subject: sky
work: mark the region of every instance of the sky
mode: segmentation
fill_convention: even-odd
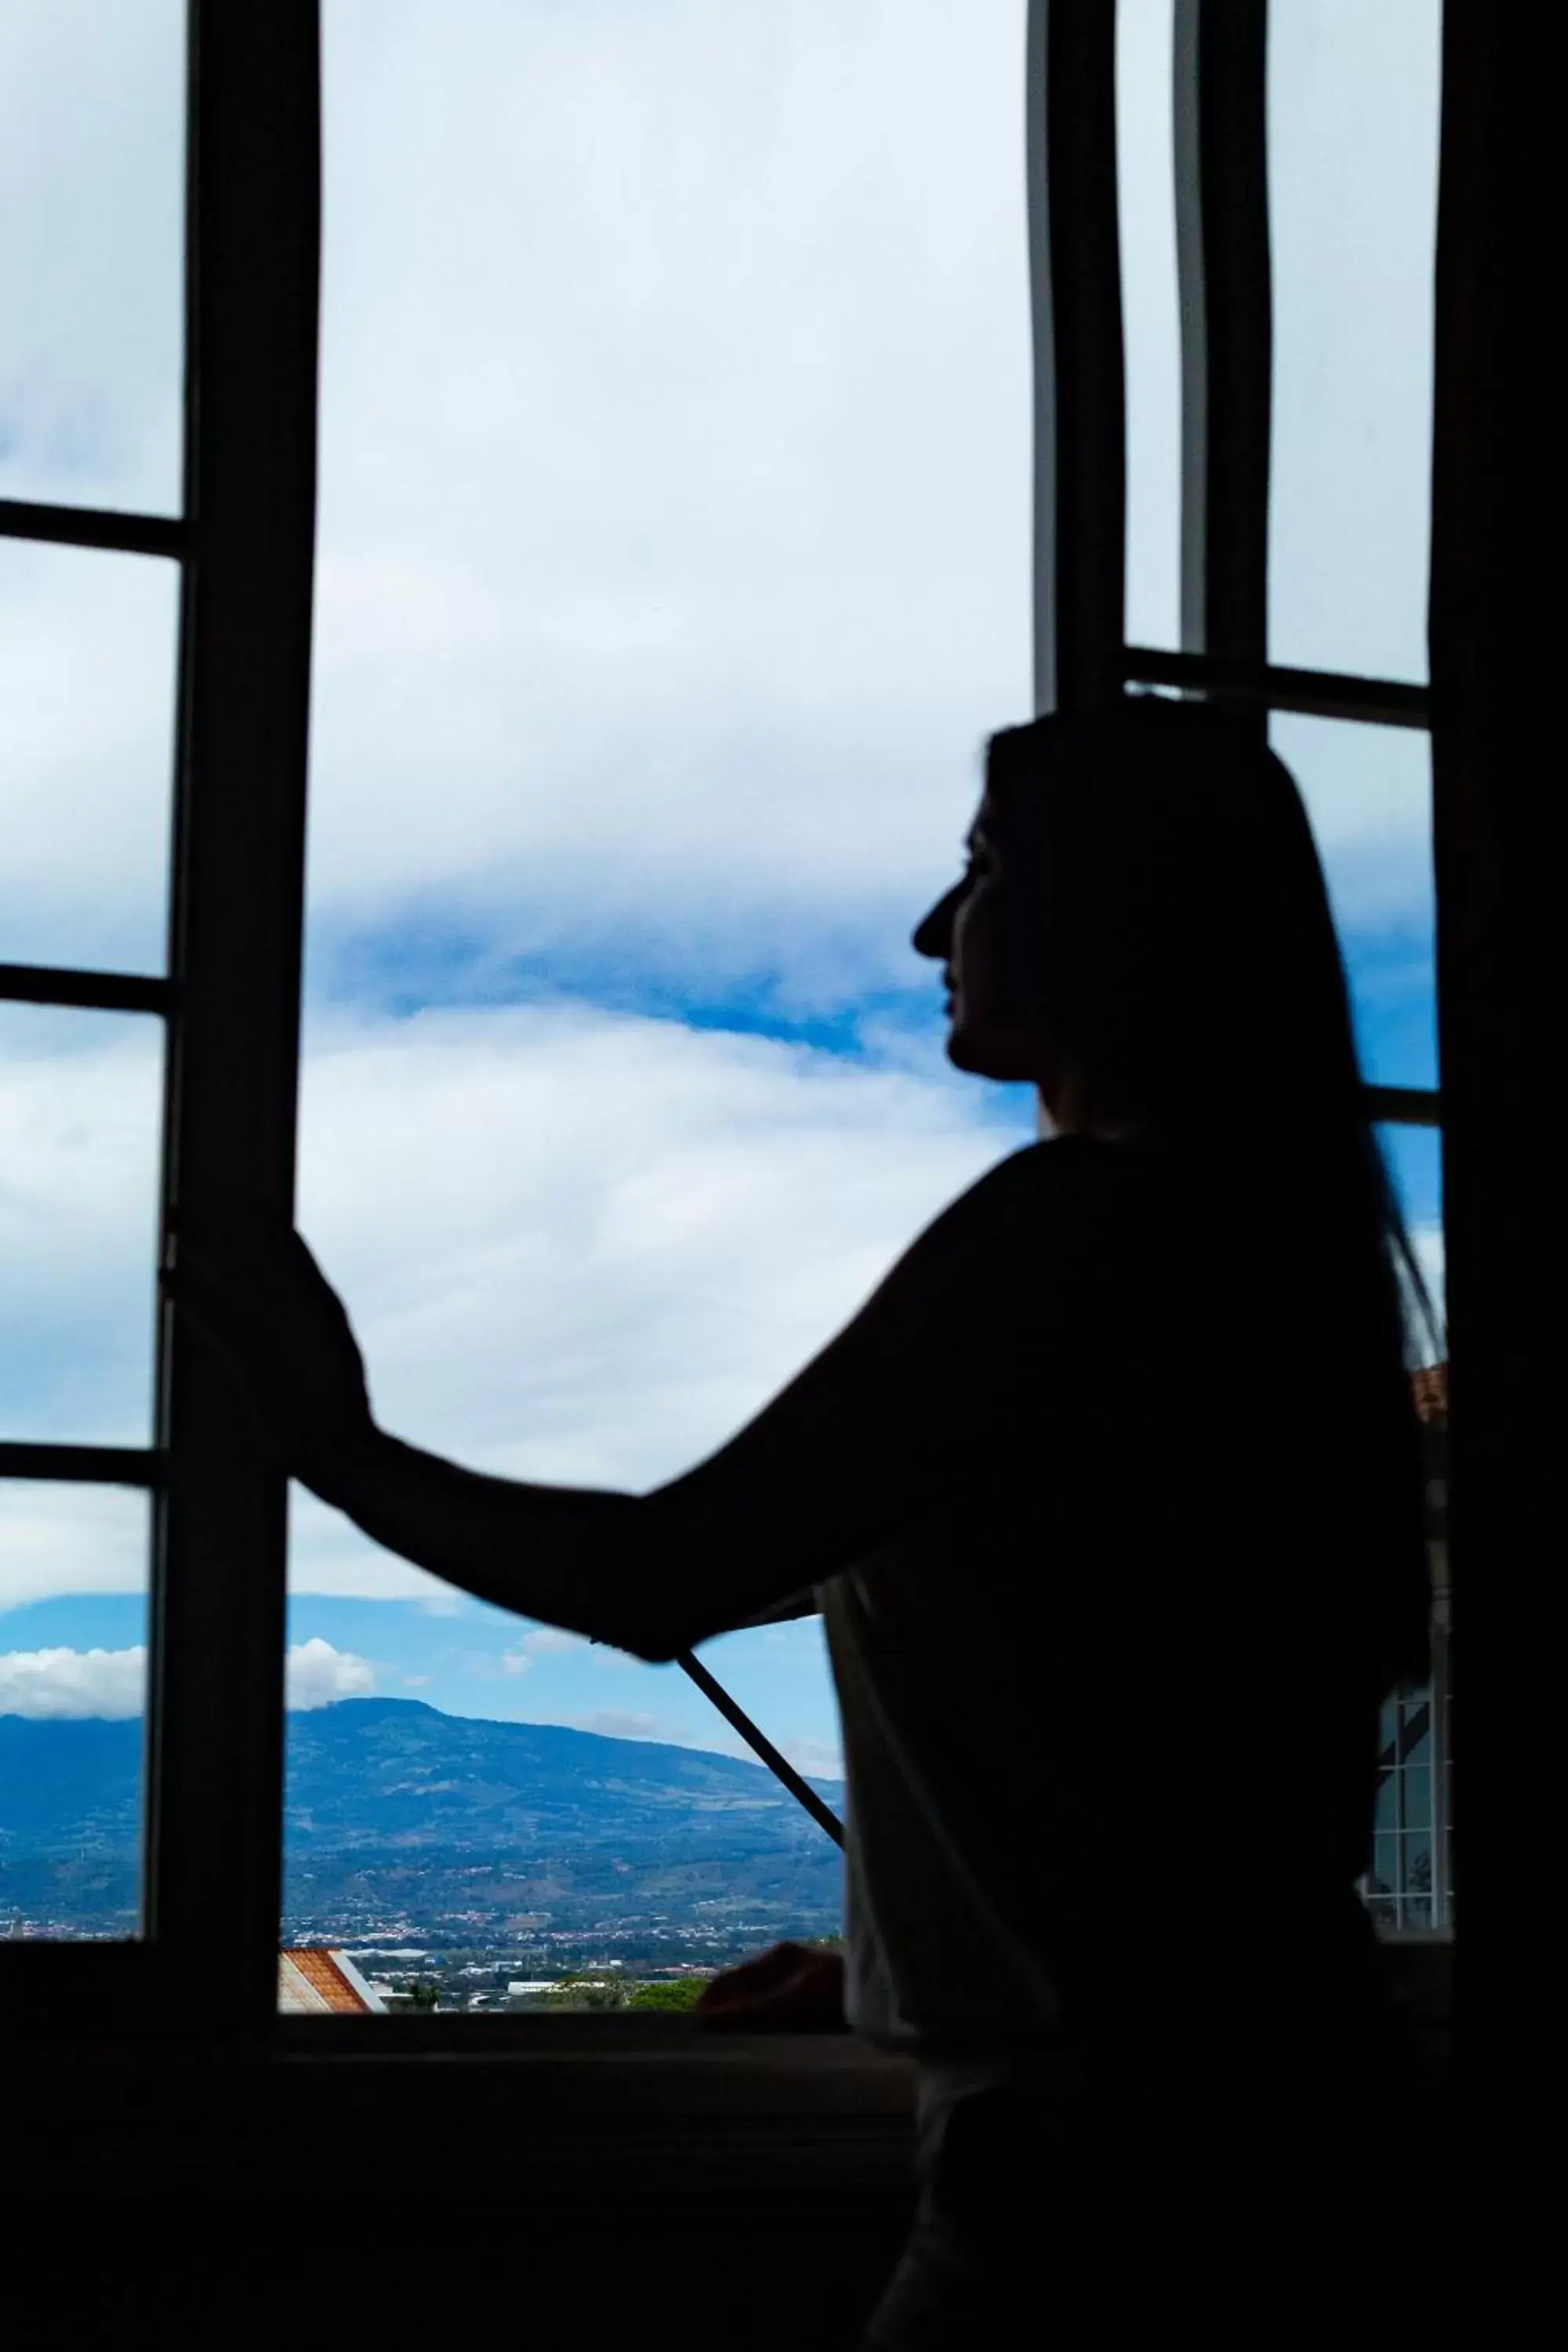
[[[480,1467],[555,1482],[647,1487],[720,1444],[846,1319],[924,1221],[1034,1128],[1025,1093],[960,1078],[942,1060],[939,988],[907,944],[913,920],[952,878],[989,730],[1029,715],[1029,364],[1023,182],[1023,0],[326,0],[321,440],[300,1220],[353,1315],[385,1425]],[[1422,677],[1436,100],[1436,0],[1296,0],[1274,13],[1269,83],[1277,353],[1270,647],[1279,662]],[[1,495],[172,511],[179,466],[180,10],[168,0],[14,0],[0,24]],[[174,681],[174,572],[157,562],[0,541],[0,696],[7,710],[0,958],[152,971],[161,959]],[[0,1435],[146,1442],[160,1038],[139,1019],[0,1008],[0,1285],[8,1302]],[[733,1750],[736,1739],[684,1678],[529,1625],[449,1591],[297,1496],[290,1564],[290,1703],[375,1693]],[[1435,1080],[1426,746],[1411,733],[1283,718],[1275,730],[1316,824],[1350,965],[1368,1076],[1415,1086]],[[1170,0],[1122,0],[1119,78],[1129,374],[1129,640],[1176,642],[1179,386],[1170,146]],[[145,1507],[115,1493],[0,1485],[0,1710],[132,1713],[140,1704]],[[708,1659],[778,1744],[810,1771],[837,1769],[837,1724],[817,1627],[731,1635]],[[1435,1147],[1406,1135],[1396,1157],[1429,1265],[1440,1266]]]

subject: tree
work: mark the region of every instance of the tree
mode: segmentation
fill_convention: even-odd
[[[563,2010],[616,2010],[627,2006],[627,1988],[624,1983],[577,1977],[570,1977],[560,1980],[544,1999],[547,2008]]]
[[[696,1975],[679,1979],[642,1983],[633,1989],[626,2005],[631,2011],[684,2012],[692,2009],[706,1987],[707,1978]]]

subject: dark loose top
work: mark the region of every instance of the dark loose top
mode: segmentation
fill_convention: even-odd
[[[847,1927],[850,2022],[868,2039],[929,2054],[1006,2051],[1062,2041],[1237,2057],[1374,2032],[1386,1995],[1379,1950],[1354,1883],[1369,1868],[1384,1669],[1378,1618],[1420,1539],[1415,1491],[1400,1479],[1407,1403],[1397,1367],[1373,1361],[1268,1259],[1268,1243],[1197,1172],[1142,1144],[1060,1138],[1014,1155],[955,1206],[966,1240],[904,1341],[921,1360],[863,1389],[837,1439],[847,1496],[858,1437],[867,1466],[901,1457],[924,1506],[819,1588],[845,1735],[847,1787]]]

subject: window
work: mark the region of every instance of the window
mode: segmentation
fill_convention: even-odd
[[[260,1465],[220,1369],[164,1322],[151,1378],[155,1168],[163,1209],[243,1181],[286,1203],[291,1192],[313,478],[317,215],[315,28],[309,10],[196,9],[190,22],[168,5],[126,15],[76,0],[7,16],[25,127],[18,212],[34,228],[34,276],[16,302],[27,363],[9,394],[1,520],[9,581],[28,581],[62,617],[23,680],[22,791],[36,879],[0,968],[11,1088],[26,1088],[26,1029],[40,1092],[33,1165],[6,1202],[31,1214],[38,1317],[52,1318],[0,1443],[7,1527],[24,1537],[6,1567],[56,1607],[72,1591],[145,1596],[145,1623],[68,1668],[58,1633],[5,1663],[40,1730],[113,1733],[77,1754],[65,1878],[91,1878],[128,1812],[146,1825],[139,1875],[122,1843],[95,1917],[145,1941],[79,1956],[6,1944],[7,2008],[16,2023],[80,2021],[84,2000],[105,2032],[175,2017],[187,2031],[237,2037],[268,2017],[274,2001],[284,1496]],[[184,442],[181,493],[178,298],[185,217]],[[73,1670],[121,1721],[81,1727]],[[172,838],[164,761],[174,710]],[[168,664],[178,595],[179,677]]]
[[[1022,5],[969,17],[944,0],[756,11],[695,0],[626,19],[532,5],[464,12],[331,0],[323,11],[323,362],[300,1200],[303,1224],[350,1298],[389,1426],[489,1468],[637,1488],[678,1473],[724,1439],[845,1319],[916,1229],[1030,1128],[1022,1089],[998,1102],[942,1065],[934,971],[908,950],[908,930],[953,870],[986,728],[1029,708],[1029,352],[1019,128]],[[447,1592],[295,1495],[289,1629],[300,1699],[351,1698],[289,1715],[298,1788],[285,1816],[285,1939],[331,1937],[395,1998],[438,1982],[442,2009],[505,2006],[507,1985],[738,1958],[779,1936],[837,1931],[842,1873],[829,1836],[758,1763],[723,1695],[841,1808],[837,1709],[816,1617],[732,1634],[700,1654],[719,1693]],[[361,1726],[367,1817],[381,1742],[486,1747],[494,1771],[663,1771],[660,1814],[613,1826],[602,1800],[532,1836],[451,1816],[417,1846],[346,1851],[315,1802],[325,1740]]]
[[[1436,1305],[1443,1297],[1430,763],[1425,679],[1440,31],[1439,0],[1371,12],[1334,0],[1269,11],[1150,3],[1121,9],[1116,71],[1124,141],[1120,161],[1127,353],[1126,579],[1120,604],[1150,642],[1081,647],[1062,684],[1078,694],[1100,694],[1113,658],[1127,687],[1211,697],[1254,712],[1299,782],[1317,836],[1343,947],[1369,1101]],[[1434,1472],[1434,1685],[1394,1698],[1386,1710],[1375,1867],[1362,1891],[1382,1927],[1446,1932],[1452,1924],[1450,1696],[1440,1463]],[[1057,364],[1115,404],[1123,393],[1116,326],[1087,312],[1055,319]],[[1175,203],[1165,210],[1150,177],[1168,159],[1156,126],[1169,92]],[[1421,1391],[1430,1433],[1446,1425],[1446,1386]],[[1101,507],[1122,499],[1116,449],[1101,468]],[[1086,199],[1094,167],[1087,161],[1074,192]],[[1120,583],[1103,589],[1107,631]]]
[[[79,231],[97,256],[72,312],[91,321],[72,362],[69,416],[16,435],[0,484],[0,591],[44,616],[37,642],[57,650],[77,632],[72,676],[92,679],[105,735],[92,774],[57,764],[50,735],[70,684],[23,661],[20,793],[43,814],[26,894],[5,901],[4,1034],[13,1109],[47,1066],[28,1189],[5,1195],[12,1260],[26,1266],[26,1215],[42,1204],[58,1235],[79,1203],[121,1334],[89,1358],[68,1288],[38,1280],[38,1360],[58,1376],[5,1391],[10,1423],[0,1432],[7,1561],[34,1562],[4,1597],[11,1607],[51,1604],[89,1575],[124,1604],[123,1636],[100,1644],[122,1697],[146,1688],[145,1732],[93,1767],[106,1803],[141,1808],[147,1828],[139,1897],[123,1879],[102,1914],[123,1948],[88,1956],[106,2017],[144,2022],[161,2001],[225,2036],[267,2037],[278,2006],[288,1499],[252,1453],[220,1370],[179,1328],[148,1344],[152,1255],[134,1271],[135,1234],[151,1226],[155,1130],[163,1208],[259,1181],[279,1202],[292,1196],[303,936],[319,268],[318,28],[308,6],[194,12],[187,133],[186,409],[182,461],[170,381],[169,160],[179,110],[168,93],[123,138]],[[1426,562],[1408,457],[1430,390],[1378,386],[1373,450],[1400,446],[1391,530],[1408,575],[1368,625],[1340,593],[1335,565],[1365,571],[1320,502],[1311,387],[1285,380],[1314,349],[1300,302],[1343,268],[1342,215],[1315,217],[1313,191],[1294,177],[1325,152],[1372,169],[1365,123],[1344,93],[1394,88],[1430,184],[1436,7],[1406,11],[1407,49],[1348,5],[1303,10],[1271,57],[1263,10],[1135,1],[1119,12],[1037,5],[1007,26],[1024,69],[1035,351],[1034,701],[1042,709],[1137,690],[1212,696],[1257,713],[1300,772],[1352,915],[1352,975],[1378,1119],[1395,1128],[1416,1223],[1438,1231],[1436,1182],[1418,1165],[1438,1121],[1425,889],[1427,700],[1413,646]],[[1447,1843],[1449,1696],[1442,1676],[1392,1711],[1374,1905],[1394,1930],[1443,1930],[1452,1914]],[[340,474],[329,474],[323,507],[316,759],[325,813],[363,740],[363,708],[399,683],[370,676],[363,645],[376,635]],[[626,706],[548,713],[568,744],[587,716],[637,753],[688,615],[660,593],[635,611],[606,609],[579,508],[554,551],[560,607],[616,655]],[[931,463],[892,438],[878,517],[888,536],[842,610],[826,616],[797,584],[792,626],[853,627],[890,577],[936,543],[977,609],[995,592],[963,570],[969,522],[946,504],[942,404],[929,417]],[[821,889],[822,829],[847,821],[820,807],[807,826],[790,793],[816,751],[780,724],[767,745],[717,707],[702,745],[763,762],[771,805],[796,810],[800,834],[780,826],[809,888]],[[105,28],[113,11],[19,12],[68,128],[79,60],[123,90]],[[770,391],[778,354],[748,342],[744,257],[720,247],[697,314],[731,338],[733,397]],[[626,93],[572,84],[562,12],[547,14],[563,97],[550,134],[568,155],[584,107],[599,153],[626,153]],[[344,800],[339,846],[315,842],[313,919],[398,849]],[[1418,206],[1384,224],[1381,275],[1357,300],[1389,298],[1419,322],[1431,220]],[[1166,223],[1127,145],[1118,163],[1118,84],[1124,124],[1169,91],[1176,195]],[[975,669],[973,705],[950,716],[951,766],[1022,697],[1025,648]],[[968,12],[929,6],[907,97],[945,58],[957,92],[981,51]],[[482,373],[445,385],[444,430],[458,451],[478,449],[513,387]],[[738,544],[749,519],[717,442],[684,449],[703,476],[704,529]],[[570,792],[520,847],[549,877],[594,851]],[[371,500],[416,503],[394,439],[374,442],[374,408],[327,419],[332,433],[363,427]],[[65,1955],[5,1950],[9,2014],[65,2013],[47,1967]],[[992,253],[980,216],[923,258],[968,302]],[[377,951],[373,926],[310,933],[347,1001]],[[481,463],[438,488],[437,534],[453,525],[454,491],[509,562]],[[720,40],[743,89],[750,67],[736,11],[681,15],[682,38]],[[44,1622],[5,1661],[0,1699],[74,1644]],[[130,341],[139,368],[124,415],[96,408],[104,352]],[[832,345],[804,335],[788,353],[791,396],[809,406]],[[1010,457],[995,444],[975,451],[979,495],[1015,506]],[[300,1679],[358,1654],[298,1620]],[[917,665],[941,673],[952,614],[920,607]],[[163,191],[148,208],[122,198],[116,173],[155,153]],[[1359,894],[1402,860],[1417,887],[1371,914]],[[798,249],[773,247],[783,314],[804,299]],[[796,498],[786,520],[805,545],[842,507]],[[426,938],[425,982],[451,971],[454,935],[439,923]],[[166,953],[163,826],[154,783],[172,748]],[[658,437],[629,488],[657,519]],[[1359,380],[1338,345],[1334,417],[1349,416]],[[655,310],[671,289],[650,264],[627,301]],[[430,598],[419,561],[395,584],[416,618]],[[1118,173],[1130,237],[1140,220],[1155,225],[1119,266]],[[178,80],[178,18],[147,11]],[[551,353],[524,383],[571,422],[560,385],[542,380]],[[597,226],[613,241],[624,193],[605,181]],[[837,154],[845,184],[865,167],[852,122]],[[726,165],[753,159],[732,121],[719,127]],[[987,388],[1005,424],[1030,388]],[[139,236],[159,256],[138,278],[124,258]],[[667,153],[669,205],[697,201]],[[461,664],[441,683],[466,725]],[[682,739],[666,737],[653,780],[668,779]],[[1002,33],[984,71],[1005,93]],[[79,1118],[72,1109],[73,1068],[91,1069]],[[364,19],[340,37],[363,39],[368,76],[376,36]],[[1130,394],[1124,354],[1154,354]],[[114,308],[137,287],[134,335]]]

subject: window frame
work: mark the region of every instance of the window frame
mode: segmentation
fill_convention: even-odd
[[[1118,10],[1089,0],[1035,0],[1028,34],[1028,182],[1036,385],[1036,703],[1038,713],[1113,708],[1130,692],[1163,689],[1237,712],[1265,742],[1271,711],[1431,731],[1431,693],[1420,685],[1278,666],[1268,660],[1268,522],[1273,347],[1267,100],[1268,0],[1173,0],[1173,163],[1181,368],[1181,647],[1163,651],[1125,642],[1126,437],[1115,95]],[[1430,1536],[1433,1568],[1432,1769],[1433,1925],[1414,1933],[1405,1926],[1405,1886],[1395,1888],[1395,1925],[1381,1939],[1451,1944],[1451,1682],[1447,1601],[1447,1534],[1439,1505]],[[1361,1096],[1369,1122],[1443,1129],[1441,1090],[1363,1084]],[[1397,1749],[1405,1710],[1394,1701]],[[1402,1771],[1399,1853],[1405,1853]]]
[[[314,528],[321,182],[318,0],[190,0],[184,502],[178,520],[0,501],[0,533],[180,562],[183,608],[169,969],[163,979],[0,965],[0,998],[158,1015],[169,1033],[163,1214],[242,1183],[292,1209]],[[1029,0],[1025,79],[1031,304],[1034,331],[1036,698],[1038,709],[1100,707],[1135,688],[1173,688],[1257,713],[1281,709],[1409,727],[1430,723],[1425,688],[1269,666],[1264,649],[1268,443],[1267,237],[1262,65],[1268,0],[1176,0],[1179,259],[1184,292],[1183,645],[1169,654],[1124,643],[1125,446],[1116,161],[1115,10],[1098,0]],[[1,2032],[80,2042],[85,2006],[103,2040],[192,2040],[246,2057],[363,2056],[368,2063],[441,2050],[527,2063],[591,2042],[632,2063],[632,2040],[613,2019],[355,2019],[347,2032],[277,2015],[284,1724],[287,1487],[262,1459],[242,1403],[193,1333],[161,1311],[155,1437],[148,1449],[0,1445],[0,1476],[120,1483],[149,1492],[153,1508],[142,1939],[135,1944],[0,1947]],[[1377,1119],[1440,1125],[1436,1094],[1368,1088]],[[721,2060],[652,2017],[636,2021],[638,2053],[682,2050],[700,2072]],[[869,2053],[830,2062],[885,2085],[887,2062]],[[1220,131],[1251,126],[1238,152]]]

